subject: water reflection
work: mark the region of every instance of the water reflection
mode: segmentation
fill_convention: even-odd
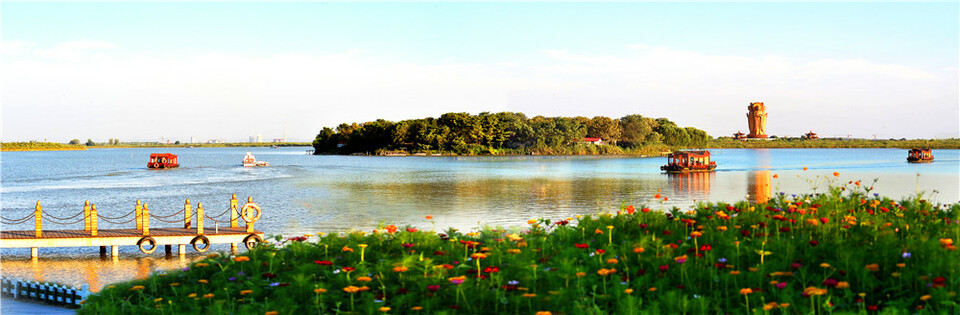
[[[672,188],[675,195],[687,196],[690,198],[698,200],[704,200],[708,198],[710,194],[712,179],[716,176],[716,172],[699,172],[695,173],[685,173],[667,174]]]
[[[189,262],[197,260],[204,256],[196,255],[187,258],[159,259],[152,257],[124,257],[120,259],[80,257],[66,259],[59,257],[32,259],[22,259],[3,257],[2,264],[4,276],[43,282],[49,281],[78,287],[87,283],[92,291],[97,292],[106,284],[134,279],[142,279],[147,277],[156,270],[167,270],[185,267]]]
[[[771,180],[772,176],[770,171],[766,170],[761,171],[756,171],[752,172],[752,176],[748,176],[748,189],[747,193],[751,201],[757,203],[765,203],[770,199],[771,193]]]

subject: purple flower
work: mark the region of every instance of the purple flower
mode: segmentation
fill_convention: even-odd
[[[180,270],[184,271],[189,271],[190,269],[189,267],[185,267]]]
[[[275,283],[270,283],[269,286],[274,287],[279,285],[279,282],[273,282]]]
[[[246,274],[242,271],[239,271],[237,274],[237,276],[243,276]]]
[[[904,252],[902,255],[903,258],[911,258],[911,253],[909,252]]]
[[[724,263],[728,260],[725,258],[719,258],[718,262],[719,261],[720,263]]]
[[[872,194],[876,197],[877,197],[880,195],[877,193]]]
[[[508,284],[511,285],[515,285],[519,284],[519,281],[515,280],[508,281]]]
[[[234,281],[237,279],[235,277],[231,277],[227,280],[230,281]]]

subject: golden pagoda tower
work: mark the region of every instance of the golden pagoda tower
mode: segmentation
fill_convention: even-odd
[[[748,118],[749,131],[748,138],[767,138],[767,134],[765,132],[767,114],[765,111],[765,107],[763,102],[751,102],[748,108],[747,118]]]

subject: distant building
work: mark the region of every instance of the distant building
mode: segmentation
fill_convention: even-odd
[[[814,140],[819,139],[818,135],[816,134],[811,131],[805,134],[806,135],[801,136],[801,139],[810,140]]]
[[[598,145],[602,144],[602,139],[598,137],[586,137],[582,140],[585,142],[588,142],[594,144],[594,145]]]
[[[258,133],[256,137],[256,142],[263,142],[262,139],[262,135]]]
[[[281,138],[277,138],[273,139],[273,142],[277,143],[281,142],[285,142],[285,139]]]
[[[733,134],[733,139],[738,140],[742,140],[746,138],[746,135],[743,133],[739,131]]]

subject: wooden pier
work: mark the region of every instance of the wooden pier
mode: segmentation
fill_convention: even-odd
[[[149,254],[154,252],[159,245],[164,245],[166,254],[171,255],[173,245],[177,246],[179,255],[186,255],[186,246],[190,244],[197,252],[204,252],[213,244],[231,244],[231,250],[236,252],[241,242],[249,249],[262,242],[263,232],[254,229],[254,223],[260,218],[261,210],[250,197],[242,207],[238,207],[237,195],[233,195],[228,209],[219,215],[211,217],[205,213],[202,203],[198,203],[195,211],[187,198],[182,211],[162,216],[151,214],[147,204],[142,204],[138,199],[134,210],[120,217],[106,217],[97,213],[96,205],[85,202],[83,212],[68,218],[55,217],[43,212],[40,202],[38,200],[34,213],[23,218],[15,219],[2,218],[4,224],[9,225],[26,223],[33,219],[34,230],[0,231],[0,248],[31,248],[31,257],[38,258],[39,248],[52,247],[76,247],[99,246],[101,255],[106,256],[107,247],[111,247],[110,255],[117,257],[120,246],[138,246],[141,252]],[[84,221],[84,229],[66,230],[43,230],[44,220],[55,224],[66,225],[78,224]],[[117,224],[136,222],[136,227],[128,229],[98,229],[97,225],[99,220]],[[183,223],[183,227],[150,228],[150,218],[163,222],[174,223]],[[212,230],[209,225],[205,226],[205,219],[215,223]],[[182,213],[183,217],[182,221],[174,217]],[[245,221],[245,226],[239,227],[239,220]],[[82,214],[83,218],[75,219]],[[229,213],[229,220],[225,217]]]

